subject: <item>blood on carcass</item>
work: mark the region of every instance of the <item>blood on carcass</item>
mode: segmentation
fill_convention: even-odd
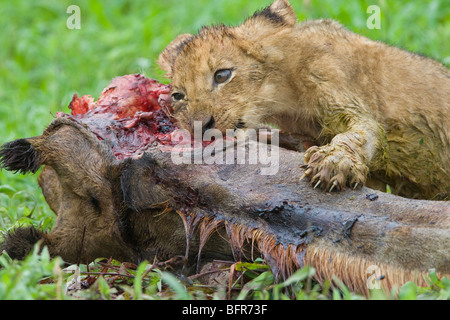
[[[112,150],[119,160],[139,154],[150,146],[159,145],[172,146],[171,134],[177,127],[174,119],[170,117],[172,113],[170,91],[170,85],[160,83],[155,80],[147,78],[140,74],[134,74],[114,78],[110,84],[103,91],[97,101],[89,95],[79,97],[75,94],[69,106],[72,114],[57,113],[57,117],[65,117],[86,124],[95,135],[101,140],[109,140],[112,144]]]

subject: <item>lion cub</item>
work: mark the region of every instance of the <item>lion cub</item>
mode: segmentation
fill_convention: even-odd
[[[377,185],[366,182],[376,181],[390,184],[393,193],[409,197],[433,199],[446,199],[450,192],[450,71],[436,61],[371,40],[349,31],[336,22],[328,20],[309,21],[298,24],[294,10],[286,0],[277,0],[270,6],[255,14],[241,25],[234,27],[222,26],[204,27],[195,35],[184,34],[177,37],[161,54],[158,63],[172,82],[172,94],[175,116],[182,126],[192,130],[194,121],[202,121],[203,129],[216,128],[222,131],[235,128],[255,128],[263,124],[274,124],[284,131],[299,133],[312,137],[318,144],[305,151],[306,175],[313,185],[330,191],[344,189],[346,185],[354,188],[367,184],[373,188]]]

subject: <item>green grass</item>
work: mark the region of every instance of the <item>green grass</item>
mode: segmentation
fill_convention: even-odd
[[[64,266],[60,258],[51,259],[45,247],[40,253],[35,249],[23,262],[10,259],[7,254],[0,255],[0,300],[21,299],[62,299],[66,300],[77,299],[126,300],[249,300],[363,300],[368,298],[353,293],[338,279],[332,279],[335,285],[331,287],[331,281],[326,281],[322,286],[313,281],[315,269],[307,266],[294,272],[289,278],[283,281],[275,281],[274,276],[267,265],[258,260],[253,263],[238,263],[231,266],[236,271],[231,285],[209,286],[192,279],[181,277],[175,277],[173,273],[164,270],[145,261],[138,266],[113,260],[99,259],[87,265],[78,265]],[[432,269],[427,277],[428,287],[419,287],[411,281],[389,293],[384,293],[380,290],[372,290],[368,299],[381,300],[395,299],[404,300],[430,299],[450,300],[450,280],[446,278],[439,279]]]
[[[39,135],[50,122],[57,111],[68,111],[67,107],[74,93],[97,96],[113,77],[138,72],[165,82],[155,63],[157,56],[176,35],[187,32],[194,33],[202,26],[216,23],[237,24],[257,10],[267,5],[272,1],[216,0],[177,1],[173,0],[157,1],[121,1],[117,0],[99,1],[43,1],[18,0],[0,2],[0,29],[2,33],[0,41],[0,144],[16,139]],[[291,0],[300,20],[325,17],[337,19],[354,32],[436,58],[450,67],[450,7],[449,0],[412,2],[406,1],[375,1]],[[32,224],[48,230],[52,227],[54,215],[46,204],[37,184],[37,175],[22,176],[0,171],[0,228],[3,232],[18,225]],[[372,4],[380,5],[381,13],[381,30],[371,30],[366,27],[367,7]],[[69,5],[78,5],[81,10],[81,29],[70,30],[65,26],[69,15],[65,12]],[[29,296],[17,295],[16,298],[55,298],[59,295],[33,293]],[[12,269],[29,268],[30,264],[15,263]],[[32,279],[28,288],[33,288],[39,281]],[[47,265],[50,269],[56,267],[48,261]],[[1,270],[3,275],[11,271]]]

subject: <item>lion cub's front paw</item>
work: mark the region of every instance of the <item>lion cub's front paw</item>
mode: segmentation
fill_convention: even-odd
[[[332,145],[328,145],[320,147],[315,146],[308,149],[305,153],[305,160],[307,164],[303,167],[306,169],[302,178],[309,177],[314,188],[320,187],[328,191],[345,189],[347,182],[350,187],[354,188],[364,185],[368,171],[368,167],[359,159],[353,154],[338,146]]]

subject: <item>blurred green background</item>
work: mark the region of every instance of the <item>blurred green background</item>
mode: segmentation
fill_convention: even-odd
[[[90,94],[96,98],[113,77],[138,72],[165,82],[155,62],[160,52],[178,34],[187,32],[194,33],[203,25],[222,23],[234,25],[242,21],[254,12],[270,4],[272,0],[197,0],[193,1],[159,0],[49,1],[15,0],[17,1],[0,1],[0,144],[16,139],[40,135],[58,110],[68,112],[67,106],[75,92],[79,95]],[[332,18],[338,20],[348,28],[360,34],[430,56],[450,66],[450,0],[417,1],[291,0],[299,20],[318,18]],[[18,224],[34,224],[46,228],[51,226],[53,215],[47,207],[36,182],[37,175],[21,176],[2,171],[0,175],[0,230],[4,231]],[[378,5],[381,10],[381,29],[367,29],[366,21],[371,14],[366,12],[369,5]],[[71,4],[80,7],[81,29],[69,29],[66,23],[71,14],[65,11]]]

